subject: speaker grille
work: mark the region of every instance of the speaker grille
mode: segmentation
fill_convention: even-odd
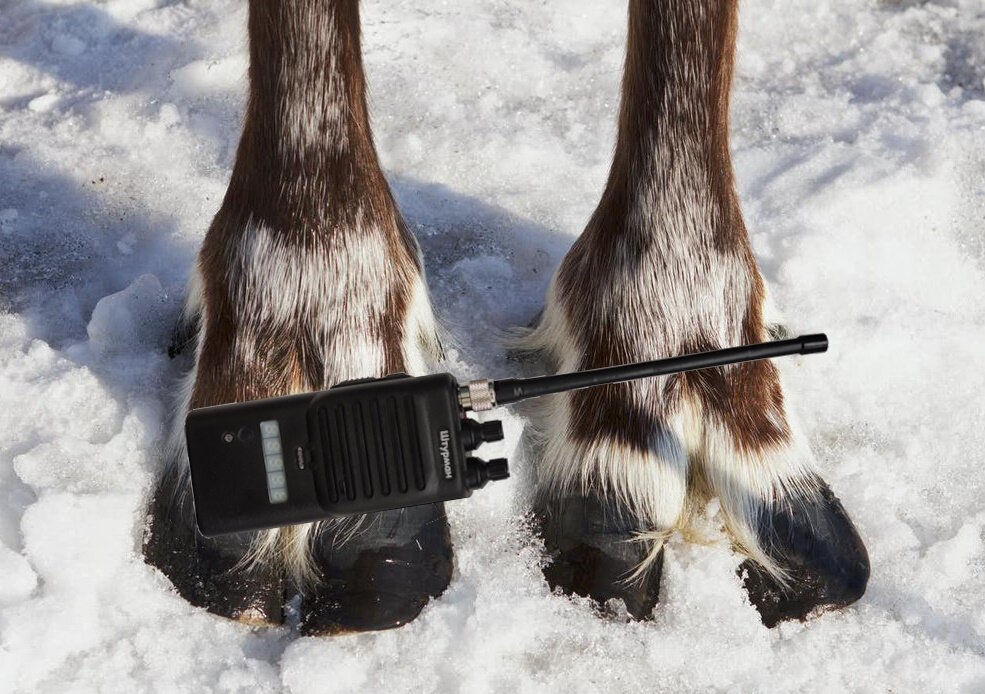
[[[417,423],[417,410],[414,398],[408,395],[370,398],[320,405],[317,412],[320,442],[325,462],[325,476],[330,500],[336,504],[341,498],[354,502],[357,498],[370,499],[377,495],[388,496],[393,493],[407,493],[411,485],[419,490],[425,489],[427,481]]]

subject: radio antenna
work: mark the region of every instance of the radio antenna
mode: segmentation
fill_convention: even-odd
[[[639,379],[789,355],[825,352],[829,345],[825,334],[812,334],[789,339],[730,348],[632,364],[538,377],[472,381],[460,389],[459,398],[462,408],[481,411],[531,398],[595,386],[630,381]]]

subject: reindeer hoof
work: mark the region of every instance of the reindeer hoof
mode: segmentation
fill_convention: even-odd
[[[542,570],[552,590],[559,588],[567,595],[575,594],[593,599],[604,611],[606,603],[613,598],[622,600],[630,616],[637,620],[649,620],[658,601],[663,558],[662,548],[643,576],[634,579],[633,572],[647,559],[646,544],[635,541],[640,530],[613,501],[605,500],[595,495],[570,497],[541,504],[538,510],[539,528],[550,561]]]
[[[442,503],[368,515],[355,530],[342,525],[327,529],[316,539],[313,557],[320,577],[302,597],[300,629],[304,635],[326,635],[381,630],[402,626],[417,617],[429,600],[442,594],[449,584],[453,569],[453,555],[448,524]]]
[[[760,613],[764,625],[771,628],[783,620],[796,619],[803,620],[813,614],[850,605],[864,594],[870,571],[866,548],[842,505],[825,483],[821,482],[821,492],[813,499],[798,498],[773,511],[761,526],[760,540],[771,556],[790,571],[792,581],[788,587],[781,586],[756,563],[746,559],[739,568],[751,601]]]
[[[176,490],[177,476],[171,473],[160,484],[151,503],[149,523],[144,538],[143,552],[147,563],[160,569],[170,580],[179,594],[186,600],[215,614],[254,626],[274,626],[282,624],[285,583],[281,572],[269,563],[253,568],[243,568],[240,563],[249,548],[252,535],[246,533],[207,539],[198,532],[194,523],[190,489]]]

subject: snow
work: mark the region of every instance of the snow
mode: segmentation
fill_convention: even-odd
[[[99,300],[93,310],[86,328],[91,348],[98,351],[107,351],[133,348],[134,346],[162,341],[165,337],[159,317],[160,310],[166,302],[166,296],[158,279],[154,275],[146,274],[140,276],[126,288]],[[126,235],[117,244],[117,248],[122,255],[130,255],[132,235]]]
[[[520,442],[524,421],[516,412],[506,417],[507,441],[489,453],[511,455],[515,477],[449,506],[457,563],[453,584],[419,619],[401,630],[328,639],[301,638],[289,629],[252,630],[186,605],[139,556],[143,508],[159,459],[177,367],[163,354],[195,252],[222,196],[235,151],[245,91],[245,3],[228,0],[109,0],[102,2],[10,0],[0,8],[0,691],[333,691],[985,691],[985,167],[985,6],[978,0],[744,0],[733,108],[734,163],[751,237],[777,307],[793,331],[828,331],[829,354],[780,363],[787,391],[828,478],[867,540],[874,572],[865,598],[849,611],[764,630],[733,572],[739,562],[717,530],[716,507],[708,508],[705,544],[671,541],[656,621],[642,624],[596,618],[586,602],[551,595],[539,571],[540,553],[526,522],[533,472]],[[493,337],[534,317],[553,269],[594,208],[610,162],[625,36],[625,7],[622,1],[365,0],[364,44],[378,148],[402,208],[422,242],[436,305],[451,330],[449,368],[462,377],[516,372]]]

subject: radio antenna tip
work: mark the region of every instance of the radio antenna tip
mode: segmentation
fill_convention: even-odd
[[[827,351],[828,347],[828,340],[826,334],[813,334],[800,337],[801,346],[800,353],[805,354],[821,353]]]

